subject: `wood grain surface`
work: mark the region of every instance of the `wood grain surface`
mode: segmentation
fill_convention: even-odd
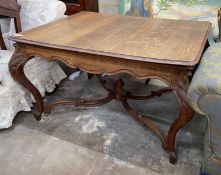
[[[77,14],[49,24],[44,25],[28,31],[21,33],[22,36],[12,36],[11,39],[17,42],[49,47],[58,49],[75,51],[94,54],[140,61],[167,64],[189,66],[193,66],[198,63],[202,54],[208,35],[211,25],[209,22],[190,21],[178,20],[159,19],[136,17],[131,17],[114,15],[101,14],[90,12],[82,12]]]

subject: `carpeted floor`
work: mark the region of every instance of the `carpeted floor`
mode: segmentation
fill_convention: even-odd
[[[170,164],[168,160],[168,154],[161,147],[160,141],[157,138],[149,129],[139,124],[130,117],[118,101],[112,101],[112,102],[102,106],[90,108],[84,108],[69,106],[60,106],[54,109],[48,114],[44,114],[42,121],[38,122],[34,120],[33,115],[29,112],[22,112],[17,115],[13,127],[7,130],[0,131],[0,138],[1,142],[0,153],[0,175],[27,174],[52,174],[97,175],[123,175],[127,174],[148,175],[195,175],[199,174],[200,163],[203,156],[203,138],[206,122],[202,116],[197,116],[183,129],[177,134],[176,149],[178,156],[178,162],[174,165]],[[130,101],[131,106],[138,111],[149,116],[166,132],[170,124],[177,116],[179,108],[176,98],[172,93],[167,93],[160,97],[145,101]],[[96,78],[88,80],[86,75],[82,73],[82,76],[74,81],[64,80],[59,86],[55,93],[51,94],[45,98],[47,102],[62,98],[62,97],[69,98],[75,97],[89,99],[98,99],[103,97],[107,94]],[[160,88],[152,85],[145,85],[145,81],[136,80],[126,74],[111,77],[110,83],[122,76],[126,84],[125,88],[139,94],[148,94],[151,90]]]

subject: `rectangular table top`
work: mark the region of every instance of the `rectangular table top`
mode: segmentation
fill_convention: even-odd
[[[20,33],[21,35],[12,36],[11,39],[17,42],[66,50],[76,51],[93,54],[102,55],[140,61],[167,64],[189,66],[193,66],[199,62],[206,42],[211,25],[209,22],[189,21],[179,20],[159,19],[138,17],[111,15],[88,12],[82,12],[77,14],[48,24]]]

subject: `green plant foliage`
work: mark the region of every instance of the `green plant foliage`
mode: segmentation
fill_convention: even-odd
[[[210,0],[158,0],[156,6],[157,4],[158,10],[157,14],[161,12],[162,11],[166,10],[171,6],[172,6],[173,3],[176,3],[183,4],[190,7],[192,6],[199,5],[205,5],[209,3],[208,1]]]
[[[155,12],[156,17],[160,12],[170,9],[168,8],[170,7],[175,3],[182,4],[188,7],[193,7],[199,5],[212,5],[219,6],[220,8],[221,4],[221,0],[153,0],[156,1],[157,9],[158,7],[157,12]],[[127,3],[131,3],[132,0],[123,0]],[[137,14],[137,10],[136,8],[134,12]],[[139,1],[144,1],[142,0],[136,0]],[[152,0],[151,1],[152,3]]]
[[[170,0],[161,0],[157,1],[157,4],[156,4],[158,8],[159,11],[167,10],[171,5],[172,7],[172,4]]]

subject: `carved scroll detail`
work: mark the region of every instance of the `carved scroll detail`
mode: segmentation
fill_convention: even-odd
[[[38,56],[46,60],[47,61],[60,61],[72,68],[78,68],[83,71],[89,73],[98,75],[102,74],[109,75],[114,75],[122,73],[127,73],[137,79],[144,79],[142,80],[151,79],[158,79],[164,82],[169,85],[170,85],[172,80],[170,75],[173,75],[172,70],[168,69],[170,73],[166,73],[165,69],[164,67],[160,67],[160,65],[151,65],[151,64],[143,66],[142,64],[138,65],[141,67],[142,71],[137,72],[138,68],[139,67],[134,67],[129,69],[126,63],[120,63],[120,61],[116,62],[115,62],[114,58],[112,64],[113,65],[115,66],[103,67],[99,65],[98,64],[97,66],[95,61],[99,58],[93,58],[94,60],[93,66],[84,63],[87,63],[87,61],[83,62],[79,62],[78,58],[77,60],[71,59],[71,63],[58,54],[57,56],[51,56],[51,54],[47,55],[43,52],[42,53],[30,52],[29,54],[28,52],[28,57]],[[116,66],[121,64],[121,66],[117,67]],[[102,60],[98,60],[101,61],[102,63]],[[81,57],[81,56],[82,55],[78,56]]]

